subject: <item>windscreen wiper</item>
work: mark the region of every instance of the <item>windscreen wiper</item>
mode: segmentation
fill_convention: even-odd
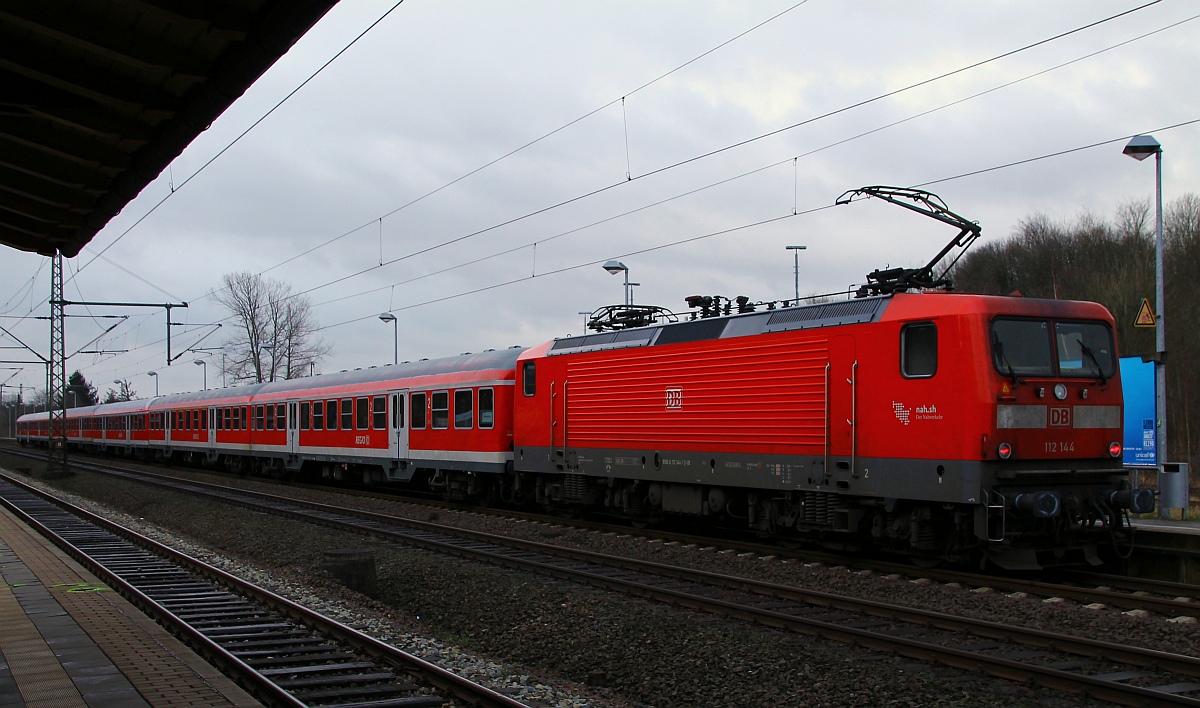
[[[1101,385],[1105,385],[1107,382],[1107,377],[1103,372],[1103,368],[1093,350],[1081,342],[1080,343],[1081,352],[1092,360],[1096,367],[1096,370],[1101,380]]]

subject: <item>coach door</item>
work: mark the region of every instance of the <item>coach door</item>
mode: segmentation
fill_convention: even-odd
[[[827,423],[828,429],[826,454],[827,458],[826,474],[849,471],[856,476],[857,423],[857,390],[859,373],[854,340],[851,336],[841,335],[834,337],[830,344],[830,358],[827,376]]]
[[[299,446],[298,440],[299,434],[299,401],[288,401],[286,407],[286,430],[287,450],[290,454],[294,454],[298,452]]]
[[[213,450],[216,446],[217,428],[216,424],[217,408],[210,407],[207,411],[208,420],[207,421],[207,447]]]
[[[405,403],[408,397],[406,389],[389,392],[389,402],[391,415],[389,422],[389,447],[391,459],[407,459],[409,455],[409,447],[408,428],[405,414],[407,407]]]

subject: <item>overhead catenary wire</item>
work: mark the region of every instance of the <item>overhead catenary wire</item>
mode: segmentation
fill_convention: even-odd
[[[673,68],[647,81],[623,95],[585,113],[576,118],[493,159],[381,215],[378,219],[387,218],[420,202],[543,141],[620,102],[624,110],[625,99],[649,87],[789,13],[810,0],[802,0]],[[262,275],[321,249],[370,225],[375,219],[338,235],[259,272]],[[626,132],[627,167],[628,163],[628,136]]]
[[[793,209],[796,209],[796,205],[793,204]],[[882,128],[878,128],[878,130],[882,130]],[[1107,144],[1105,143],[1098,143],[1101,144]],[[554,236],[551,236],[551,238],[554,238]],[[994,168],[989,168],[992,169],[996,169]],[[547,240],[549,239],[545,239],[543,240]]]
[[[77,273],[87,267],[139,225],[162,205],[266,119],[372,30],[395,11],[405,0],[398,0],[392,6],[298,85],[255,121],[180,183],[176,185],[160,200],[102,249],[90,260],[77,269]]]
[[[804,152],[712,183],[562,232],[517,246],[395,283],[316,303],[317,307],[353,298],[410,283],[529,248],[533,248],[536,264],[536,246],[575,233],[746,177],[751,176],[789,162],[793,163],[794,196],[793,211],[798,210],[798,160],[963,103],[1074,64],[1198,19],[1200,15],[1194,15],[1184,19],[1055,65],[939,105]],[[307,294],[341,280],[304,291],[297,294]],[[396,261],[389,261],[381,265],[389,265]]]
[[[1087,144],[955,175],[926,181],[911,186],[918,187],[932,185],[1063,156],[1127,140],[1135,134],[1159,133],[1200,123],[1200,118],[1193,119]],[[759,220],[754,222],[618,254],[616,258],[626,258],[732,233],[826,210],[836,206],[830,203],[816,206],[797,212]],[[602,263],[605,259],[590,259],[588,261],[480,287],[396,308],[389,308],[388,312],[401,312],[494,290],[522,282],[590,267]],[[323,331],[371,319],[379,315],[374,313],[319,327],[316,331]],[[130,353],[165,342],[163,338],[135,347]],[[133,365],[135,367],[156,357],[152,355]],[[129,367],[123,367],[117,371],[127,371]],[[101,363],[109,363],[119,356]],[[789,163],[789,159],[776,164]],[[137,371],[134,375],[145,373]]]
[[[1157,4],[1163,0],[1152,0],[1144,4],[1019,47],[866,99],[846,105],[783,127],[675,162],[632,177],[600,187],[463,235],[442,241],[331,280],[297,293],[303,295],[352,279],[387,266],[438,250],[590,198],[612,190],[752,143],[898,95],[1032,49],[1092,28]],[[291,261],[294,257],[259,273],[260,274]],[[346,235],[362,229],[365,225],[342,235]]]
[[[1194,119],[1101,141],[960,174],[928,181],[910,186],[922,187],[1032,163],[1128,140],[1135,135],[1151,133],[1161,133],[1174,129],[1200,123],[1200,118]],[[836,205],[826,204],[730,228],[618,254],[613,258],[626,258],[735,232],[825,210]],[[608,259],[601,258],[510,280],[404,306],[390,311],[395,312],[412,309],[492,290],[525,281],[594,266]],[[377,315],[366,315],[317,328],[321,331],[369,319]]]

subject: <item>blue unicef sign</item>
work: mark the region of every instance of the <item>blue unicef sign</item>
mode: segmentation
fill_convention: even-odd
[[[1156,436],[1155,363],[1145,362],[1139,357],[1120,358],[1120,372],[1123,386],[1124,408],[1124,445],[1123,463],[1132,466],[1157,466]]]

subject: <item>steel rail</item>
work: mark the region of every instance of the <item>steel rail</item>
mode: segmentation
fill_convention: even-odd
[[[894,573],[912,577],[923,577],[943,583],[958,583],[975,587],[987,587],[1008,592],[1022,592],[1047,597],[1058,597],[1084,604],[1097,603],[1128,610],[1141,609],[1169,616],[1200,616],[1200,586],[1078,572],[1069,574],[1102,587],[1083,587],[1061,583],[942,568],[921,568],[905,563],[869,558],[851,558],[813,550],[794,550],[742,540],[709,537],[659,530],[649,531],[601,522],[575,519],[564,519],[510,510],[498,512],[484,508],[462,506],[348,488],[295,483],[298,488],[326,491],[388,501],[446,508],[471,513],[518,518],[536,522],[554,523],[592,531],[612,532],[667,541],[721,546],[738,550],[872,570],[879,573]],[[110,464],[86,467],[97,472],[123,471],[220,489],[219,485],[183,477]],[[30,457],[29,452],[8,448],[5,453]],[[1172,596],[1160,597],[1133,594],[1140,591]],[[266,494],[246,489],[246,494]],[[205,474],[221,474],[212,470],[204,470]],[[75,467],[87,464],[76,462]]]
[[[645,581],[616,578],[598,572],[596,566],[607,566],[791,600],[957,632],[968,631],[979,636],[1047,648],[1076,655],[1160,669],[1190,676],[1200,676],[1198,658],[928,611],[890,605],[707,572],[521,540],[315,502],[167,477],[171,482],[149,482],[181,491],[213,497],[221,501],[356,533],[365,534],[510,567],[535,570],[546,575],[669,602],[685,607],[718,613],[751,622],[855,643],[1020,681],[1032,680],[1050,687],[1083,690],[1093,696],[1132,705],[1156,704],[1200,706],[1198,699],[993,656],[885,634],[705,596],[684,590],[660,587]],[[544,560],[546,554],[591,566],[584,568],[565,566]],[[469,546],[457,545],[437,537],[449,534],[471,542]],[[543,558],[518,557],[502,552],[506,547],[524,554],[540,554]],[[397,525],[419,530],[418,535],[390,529],[386,525]],[[322,514],[315,518],[284,506],[305,508]],[[231,499],[231,495],[244,495],[264,502]]]
[[[235,592],[270,607],[277,612],[332,638],[342,641],[366,655],[411,674],[420,676],[437,688],[473,705],[501,708],[527,708],[525,704],[462,677],[244,580],[11,477],[0,472],[0,479],[51,503],[84,520]],[[299,701],[173,613],[2,496],[0,502],[25,522],[155,618],[166,622],[202,647],[205,658],[235,670],[239,676],[246,675],[275,706],[306,706]]]

